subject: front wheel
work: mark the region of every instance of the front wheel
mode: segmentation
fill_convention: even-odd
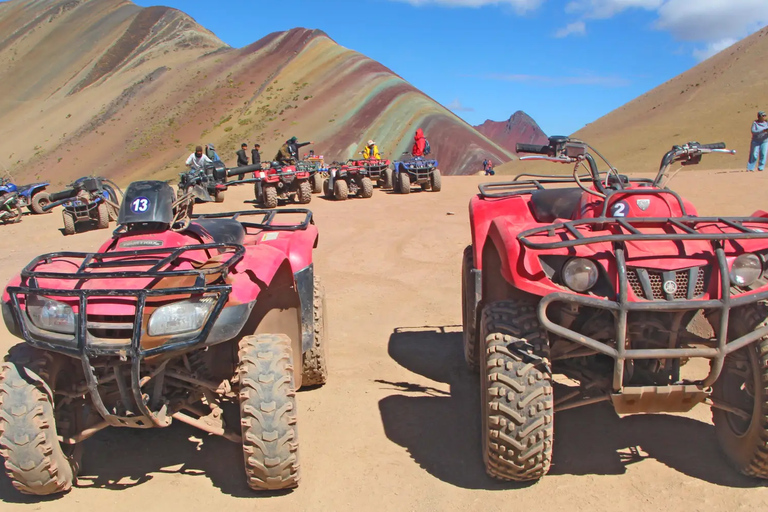
[[[411,186],[410,181],[410,175],[406,172],[400,171],[398,179],[398,191],[402,194],[409,194]]]
[[[360,187],[359,194],[361,198],[371,198],[373,194],[373,183],[371,179],[366,176],[361,179],[360,183]]]
[[[431,191],[435,192],[439,192],[441,189],[441,174],[439,169],[434,169],[430,176]]]
[[[102,202],[97,206],[96,216],[97,224],[98,229],[105,229],[109,227],[110,216],[108,207],[106,203]]]
[[[323,190],[323,178],[319,172],[316,172],[311,178],[312,189],[312,193],[320,194]]]
[[[240,383],[239,398],[245,471],[249,487],[255,490],[278,490],[296,487],[300,479],[299,469],[296,392],[294,381],[293,358],[290,338],[283,334],[262,334],[246,336],[239,342],[239,361],[238,372]]]
[[[757,341],[727,356],[720,376],[713,386],[712,398],[715,405],[719,402],[734,408],[733,412],[712,407],[712,413],[716,436],[723,451],[732,464],[743,474],[764,479],[768,478],[768,406],[768,335]],[[733,340],[768,325],[768,309],[762,305],[755,304],[737,309],[732,311],[729,323],[729,339]]]
[[[275,208],[278,204],[278,200],[277,189],[275,185],[263,185],[262,195],[263,199],[263,206],[266,208]]]
[[[34,214],[40,214],[47,213],[42,209],[50,203],[50,195],[46,192],[39,192],[32,197],[32,201],[29,207],[30,211]]]
[[[485,346],[481,356],[481,390],[483,458],[489,475],[502,480],[523,481],[538,480],[549,471],[552,456],[554,411],[552,377],[549,361],[546,333],[538,322],[536,308],[530,304],[517,301],[499,301],[488,304],[483,310],[481,325],[481,339]]]
[[[391,189],[393,188],[393,173],[392,169],[387,168],[382,172],[383,178],[382,188]]]
[[[64,227],[64,235],[71,235],[75,234],[76,229],[75,228],[75,218],[73,213],[66,210],[62,210],[63,223]]]
[[[330,187],[330,180],[331,179],[327,178],[323,180],[323,186],[322,184],[323,191],[323,195],[328,199],[332,199],[333,197],[333,192]]]
[[[337,200],[346,200],[349,194],[349,190],[347,182],[343,179],[337,178],[334,183],[334,198]]]
[[[299,204],[307,204],[311,202],[312,196],[312,186],[308,179],[299,183],[297,195],[297,200]]]
[[[0,453],[4,459],[7,473],[15,488],[24,494],[41,495],[49,495],[69,491],[73,484],[75,475],[72,465],[65,455],[58,440],[53,406],[51,398],[42,385],[42,379],[23,365],[7,362],[0,367]]]

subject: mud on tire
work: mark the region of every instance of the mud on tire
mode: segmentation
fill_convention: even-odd
[[[255,490],[278,490],[296,487],[299,482],[299,472],[296,394],[293,376],[293,360],[290,337],[282,334],[262,334],[243,337],[239,343],[239,360],[238,373],[240,381],[239,395],[245,471],[249,487]]]
[[[97,229],[105,229],[109,227],[110,217],[108,207],[106,203],[102,202],[98,204],[96,213],[97,221]]]
[[[727,356],[720,376],[713,386],[713,400],[725,402],[749,413],[749,420],[720,409],[712,407],[713,421],[716,435],[723,451],[735,468],[745,475],[761,478],[768,478],[768,335],[751,344]],[[768,308],[760,303],[732,310],[729,323],[729,340],[733,340],[768,324]]]
[[[75,221],[74,214],[68,211],[62,210],[62,215],[64,227],[64,235],[71,235],[76,233],[75,225]]]
[[[373,182],[369,177],[365,176],[360,180],[360,185],[358,194],[359,194],[361,198],[368,198],[372,197],[373,193]]]
[[[552,456],[554,411],[551,368],[548,359],[548,345],[545,331],[539,325],[535,307],[527,303],[512,301],[498,301],[485,306],[481,321],[481,334],[484,345],[481,374],[482,440],[484,461],[489,475],[502,480],[527,481],[539,479],[549,471]]]
[[[382,172],[383,180],[381,186],[382,188],[393,189],[393,173],[392,169],[387,168]]]
[[[397,181],[397,191],[402,194],[409,194],[411,186],[410,179],[410,175],[406,172],[400,171]]]
[[[50,195],[46,192],[39,192],[32,197],[32,201],[28,209],[34,214],[39,214],[48,213],[43,211],[43,208],[50,203]]]
[[[299,186],[297,194],[297,200],[299,204],[307,204],[311,202],[312,196],[312,186],[308,180],[306,180],[299,183]]]
[[[320,194],[323,190],[323,179],[319,172],[314,173],[311,178],[312,189],[312,193]]]
[[[15,357],[9,356],[10,361],[0,365],[0,453],[5,461],[6,471],[15,488],[24,494],[41,495],[49,495],[68,491],[72,487],[75,476],[72,466],[62,450],[58,440],[53,405],[50,396],[42,384],[42,379],[27,367],[14,361]]]
[[[347,182],[343,179],[337,178],[334,182],[334,186],[333,195],[334,199],[339,200],[346,200],[349,195],[349,188]]]
[[[430,176],[431,192],[437,192],[441,191],[442,184],[441,178],[441,174],[439,169],[434,169]]]
[[[278,206],[277,190],[274,185],[263,185],[262,194],[263,207],[267,208],[274,208]]]
[[[328,372],[326,349],[327,342],[325,318],[326,304],[324,287],[323,287],[319,278],[315,276],[314,281],[313,306],[314,332],[312,348],[303,354],[303,363],[302,386],[316,386],[323,385],[327,382]]]

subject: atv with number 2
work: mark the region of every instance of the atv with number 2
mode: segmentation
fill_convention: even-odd
[[[572,178],[522,175],[510,182],[482,184],[469,206],[472,241],[463,254],[462,295],[465,357],[470,367],[480,373],[483,458],[488,474],[499,479],[521,481],[541,479],[551,468],[555,412],[608,401],[619,414],[685,412],[702,403],[711,407],[716,437],[725,455],[740,473],[768,479],[768,270],[768,212],[759,210],[748,217],[699,217],[693,205],[668,187],[671,164],[695,165],[708,153],[731,153],[723,143],[674,145],[664,156],[656,179],[632,178],[620,174],[593,148],[581,140],[552,136],[546,146],[518,144],[518,151],[536,154],[521,159],[540,159],[574,166]],[[702,372],[690,361],[709,361],[709,370]],[[599,171],[596,156],[609,166]],[[555,386],[554,375],[564,376]]]

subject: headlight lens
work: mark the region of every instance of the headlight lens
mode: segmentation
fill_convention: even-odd
[[[43,330],[66,334],[74,334],[75,330],[75,317],[71,307],[61,302],[34,295],[27,296],[26,308],[27,314],[34,325]]]
[[[215,302],[215,297],[205,297],[178,302],[159,307],[151,316],[148,325],[148,335],[153,336],[173,335],[196,331],[202,328]]]
[[[581,258],[573,258],[564,265],[562,272],[563,281],[568,287],[577,292],[585,292],[592,288],[596,283],[599,275],[597,264],[589,259]]]
[[[739,255],[733,262],[730,273],[730,278],[733,285],[742,287],[752,285],[761,275],[763,270],[760,258],[757,255],[750,253]]]

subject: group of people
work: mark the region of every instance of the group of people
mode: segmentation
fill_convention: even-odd
[[[494,165],[493,161],[489,159],[485,159],[483,162],[483,167],[484,175],[495,175],[494,166]]]
[[[236,151],[237,162],[236,163],[236,167],[242,167],[250,165],[261,165],[260,144],[255,143],[251,152],[251,158],[250,163],[247,153],[248,143],[242,142],[240,150]]]

